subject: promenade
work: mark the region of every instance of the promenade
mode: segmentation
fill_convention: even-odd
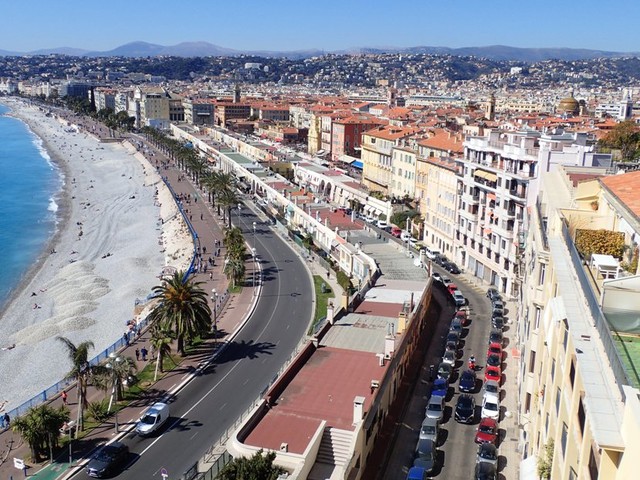
[[[216,314],[218,338],[209,340],[198,346],[196,351],[183,359],[179,366],[164,376],[149,389],[145,396],[133,402],[118,413],[118,434],[113,420],[91,430],[80,439],[72,442],[71,456],[73,461],[69,464],[69,451],[59,455],[51,465],[33,465],[27,462],[27,475],[45,479],[53,479],[64,475],[71,466],[79,466],[78,461],[88,456],[97,446],[121,436],[134,427],[135,423],[145,409],[154,402],[175,394],[196,374],[198,368],[213,358],[234,336],[251,314],[258,293],[249,280],[239,293],[229,295],[223,305],[218,307]],[[198,237],[200,246],[213,253],[218,240],[221,250],[214,267],[208,268],[207,272],[195,273],[196,280],[207,293],[213,312],[214,308],[212,300],[216,294],[220,304],[230,285],[222,271],[225,252],[221,219],[189,181],[179,180],[184,174],[172,166],[159,171],[177,195],[191,196],[191,203],[183,206],[189,209],[190,222]],[[14,458],[27,459],[30,455],[29,449],[20,436],[10,430],[0,432],[0,479],[22,478],[23,473],[14,467]],[[140,372],[152,361],[150,355],[146,361],[136,359],[135,351],[144,348],[151,352],[149,330],[144,332],[127,347],[119,350],[117,354],[132,358]],[[77,393],[75,385],[66,390],[71,419],[76,418],[77,406]],[[89,386],[88,393],[88,402],[105,399],[105,393]],[[254,262],[250,258],[246,263],[246,279],[253,279]],[[108,136],[108,132],[98,126],[94,129],[85,119],[87,131]],[[57,396],[48,403],[56,408],[63,404],[61,397]],[[154,164],[156,159],[169,162],[156,150],[150,162]],[[67,362],[66,357],[54,361]]]

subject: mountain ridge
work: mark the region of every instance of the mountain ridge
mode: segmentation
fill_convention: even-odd
[[[389,46],[381,47],[360,47],[331,51],[312,49],[285,51],[273,50],[238,50],[220,46],[204,41],[183,42],[167,46],[141,41],[127,43],[106,51],[92,51],[70,47],[61,47],[49,49],[41,49],[29,52],[14,52],[0,49],[0,56],[20,56],[57,54],[75,56],[100,57],[118,56],[129,57],[167,56],[190,57],[223,56],[238,56],[243,55],[265,57],[284,57],[292,59],[301,59],[328,54],[345,55],[380,54],[392,53],[405,54],[422,54],[483,57],[492,60],[534,62],[554,59],[565,60],[578,60],[598,58],[608,58],[640,55],[638,52],[620,52],[601,50],[557,47],[532,48],[492,45],[476,47],[460,47],[456,48],[432,46],[398,47]]]

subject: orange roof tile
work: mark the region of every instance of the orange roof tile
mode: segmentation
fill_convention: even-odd
[[[612,175],[600,179],[601,184],[611,193],[616,197],[640,220],[640,195],[637,194],[640,189],[640,171],[636,171],[618,175]]]

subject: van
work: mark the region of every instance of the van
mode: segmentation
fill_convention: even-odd
[[[435,249],[433,249],[429,247],[425,247],[424,251],[427,258],[431,260],[435,260],[440,254],[441,256],[441,252]]]
[[[159,402],[151,406],[138,421],[136,427],[136,432],[140,435],[149,435],[159,430],[164,423],[169,419],[169,405],[165,403]]]

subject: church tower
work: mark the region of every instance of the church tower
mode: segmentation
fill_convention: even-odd
[[[484,115],[486,120],[491,121],[495,120],[495,106],[496,104],[495,95],[492,93],[488,102],[485,102],[484,107],[485,115]]]
[[[240,86],[241,85],[237,84],[235,86],[233,98],[233,103],[240,103],[241,97],[241,93]]]

